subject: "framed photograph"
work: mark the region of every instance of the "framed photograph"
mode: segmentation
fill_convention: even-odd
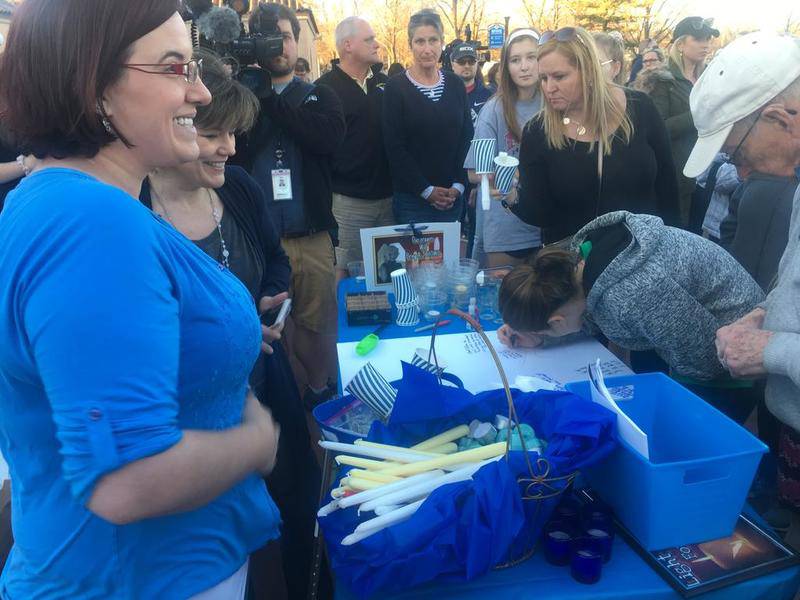
[[[426,223],[411,225],[399,225],[375,228],[362,229],[360,233],[363,253],[367,291],[392,290],[391,272],[405,267],[411,269],[426,264],[453,264],[459,260],[460,223]]]

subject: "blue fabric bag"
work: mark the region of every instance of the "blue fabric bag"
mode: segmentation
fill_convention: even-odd
[[[531,461],[537,476],[547,476],[548,483],[524,482],[532,478],[523,452],[510,452],[508,457],[481,468],[471,480],[446,485],[434,491],[410,519],[383,530],[351,546],[341,546],[340,541],[373,514],[358,516],[356,507],[338,510],[319,520],[327,541],[331,564],[337,578],[361,598],[367,598],[379,592],[396,592],[430,581],[465,581],[474,579],[495,566],[526,554],[536,541],[570,478],[558,479],[605,458],[616,445],[616,416],[602,406],[567,392],[524,393],[511,390],[518,420],[532,426],[539,437],[549,442],[540,461]],[[435,375],[403,362],[403,379],[397,383],[398,395],[388,423],[373,422],[368,440],[407,447],[474,419],[492,422],[497,414],[508,415],[507,399],[503,388],[475,395],[461,388],[440,385]],[[550,497],[544,500],[522,500],[537,493]]]

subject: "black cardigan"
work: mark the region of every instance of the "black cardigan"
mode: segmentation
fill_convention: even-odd
[[[346,133],[344,141],[332,158],[332,188],[334,192],[355,198],[372,200],[383,199],[392,196],[392,182],[382,134],[382,117],[384,89],[389,78],[380,71],[380,64],[372,69],[372,77],[367,80],[367,90],[366,94],[356,81],[336,65],[316,82],[328,86],[335,91],[342,103],[346,125]]]
[[[455,183],[461,183],[466,188],[468,182],[466,172],[463,166],[473,135],[471,108],[463,82],[451,72],[444,71],[445,83],[444,91],[438,102],[433,102],[422,94],[407,77],[405,73],[401,73],[390,79],[385,88],[383,115],[384,140],[392,174],[394,190],[418,196],[430,186],[449,188]]]
[[[633,125],[633,136],[626,146],[619,137],[614,139],[611,155],[604,156],[602,185],[598,195],[597,151],[589,152],[589,142],[571,142],[562,150],[549,148],[541,117],[534,118],[523,133],[520,154],[520,178],[519,199],[512,211],[526,223],[544,228],[545,243],[551,243],[572,235],[598,215],[618,210],[659,215],[669,226],[678,224],[678,185],[666,128],[651,99],[643,93],[626,89],[627,111]]]
[[[225,184],[216,190],[226,210],[233,218],[255,249],[258,261],[263,264],[263,274],[259,297],[254,299],[257,305],[261,297],[276,295],[289,289],[291,270],[289,260],[281,245],[279,236],[267,209],[263,192],[260,187],[241,167],[227,166],[225,170]],[[140,194],[140,201],[152,210],[149,179],[144,180]]]

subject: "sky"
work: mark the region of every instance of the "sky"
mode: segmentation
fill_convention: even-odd
[[[789,16],[793,14],[794,22],[800,22],[800,0],[669,0],[685,15],[700,15],[706,17],[714,17],[715,23],[719,28],[736,30],[743,29],[783,29]]]

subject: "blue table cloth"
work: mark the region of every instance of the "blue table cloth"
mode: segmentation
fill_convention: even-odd
[[[527,561],[515,567],[492,572],[471,582],[463,583],[436,583],[420,586],[400,594],[388,595],[381,594],[381,600],[419,599],[444,600],[450,599],[467,600],[534,598],[560,600],[614,599],[657,600],[672,600],[682,598],[635,551],[628,543],[618,536],[614,543],[612,558],[604,567],[601,581],[593,586],[576,583],[570,576],[568,567],[555,567],[547,563],[540,551]],[[800,587],[800,567],[793,567],[699,596],[704,600],[791,600]],[[358,341],[374,330],[376,326],[352,327],[347,326],[344,298],[346,293],[366,291],[365,283],[350,279],[341,281],[338,290],[338,342]],[[430,337],[430,332],[414,333],[414,327],[401,327],[391,324],[379,336],[388,339],[416,336]],[[467,331],[464,321],[453,317],[453,323],[442,329],[440,333],[462,333]],[[355,600],[356,596],[352,594],[342,585],[337,585],[336,600]],[[486,329],[497,329],[497,324],[486,323]],[[757,516],[749,513],[753,520],[764,526]]]
[[[360,281],[350,278],[341,281],[338,287],[338,342],[342,343],[359,341],[364,337],[376,329],[376,325],[352,327],[348,326],[345,306],[345,298],[347,293],[367,292],[365,281]],[[413,330],[431,323],[422,318],[417,326],[409,327],[402,327],[392,323],[378,335],[382,339],[392,339],[415,336],[430,337],[431,331],[417,333]],[[442,334],[463,333],[467,331],[467,323],[458,317],[449,315],[443,318],[453,321],[448,325],[440,328],[437,332]],[[480,322],[485,330],[494,330],[498,328],[499,324],[495,322]],[[392,306],[392,313],[393,319],[396,312],[394,306],[394,295],[390,291],[389,296]]]

